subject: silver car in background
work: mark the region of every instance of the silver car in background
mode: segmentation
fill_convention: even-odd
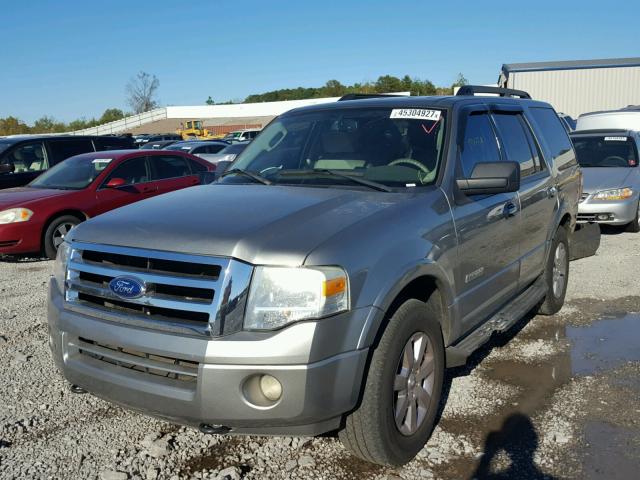
[[[598,130],[578,131],[571,134],[578,162],[582,166],[584,186],[579,205],[578,222],[594,222],[628,227],[629,231],[640,232],[640,174],[639,159],[640,133],[627,130],[612,130]]]

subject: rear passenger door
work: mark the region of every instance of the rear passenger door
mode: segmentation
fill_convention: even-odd
[[[521,213],[521,225],[517,232],[520,249],[520,288],[524,287],[538,276],[544,268],[545,262],[546,245],[549,230],[557,205],[557,188],[553,185],[552,178],[542,156],[540,148],[522,111],[516,107],[508,111],[493,109],[492,116],[497,128],[503,160],[520,163],[521,183],[519,194]]]
[[[157,189],[156,194],[161,194],[180,189],[199,184],[200,182],[198,174],[192,171],[191,167],[187,158],[177,155],[150,155],[149,158],[152,179]]]
[[[493,313],[517,292],[519,273],[519,245],[516,237],[520,224],[520,210],[517,192],[488,195],[467,195],[457,190],[454,184],[454,202],[452,206],[458,240],[458,254],[459,264],[456,276],[456,290],[464,331],[468,331]],[[476,107],[461,113],[460,119],[464,126],[457,141],[458,155],[456,177],[470,177],[475,165],[482,163],[502,161],[493,124],[487,108]]]

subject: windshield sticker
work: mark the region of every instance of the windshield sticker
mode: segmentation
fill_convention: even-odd
[[[627,141],[627,137],[613,136],[609,136],[611,137],[605,137],[604,140],[607,141]]]
[[[107,164],[111,162],[112,160],[111,158],[108,158],[104,159],[95,159],[91,162],[94,164]]]
[[[390,118],[405,119],[425,120],[429,120],[437,122],[440,118],[441,114],[441,110],[421,109],[393,109],[390,114]]]
[[[183,150],[188,150],[192,147],[188,146],[184,146],[180,148]]]

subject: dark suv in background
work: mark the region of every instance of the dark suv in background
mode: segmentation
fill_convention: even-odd
[[[39,136],[33,135],[0,138],[0,189],[23,186],[29,183],[47,169],[70,157],[83,153],[98,151],[130,149],[134,148],[133,138],[127,137],[103,136],[75,136],[67,135],[61,136],[45,135]]]

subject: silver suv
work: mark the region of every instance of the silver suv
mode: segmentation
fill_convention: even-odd
[[[50,343],[56,363],[76,392],[87,392],[173,422],[199,427],[205,433],[316,435],[337,429],[344,444],[357,456],[378,464],[401,465],[414,457],[431,434],[439,405],[445,367],[459,366],[496,331],[504,331],[531,310],[552,315],[563,306],[569,270],[569,238],[573,232],[580,193],[580,172],[569,137],[550,105],[532,100],[523,92],[491,88],[502,97],[474,96],[490,89],[464,87],[456,97],[366,98],[296,109],[276,118],[246,149],[216,183],[164,195],[92,219],[75,228],[59,251],[49,298]]]

